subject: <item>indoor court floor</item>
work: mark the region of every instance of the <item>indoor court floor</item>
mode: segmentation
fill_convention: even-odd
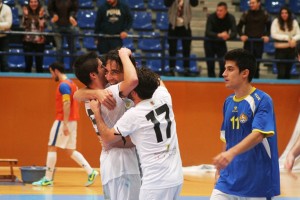
[[[84,171],[80,168],[56,168],[54,186],[50,187],[36,187],[31,185],[31,184],[0,182],[0,200],[104,200],[101,185],[100,177],[98,177],[95,183],[89,187],[84,187],[87,177]],[[214,172],[206,172],[202,173],[189,175],[185,174],[183,188],[179,200],[208,200],[214,184]],[[291,175],[285,172],[281,172],[281,196],[275,198],[275,200],[300,200],[300,172],[296,172]],[[0,167],[0,175],[9,174],[9,167]],[[14,167],[14,173],[21,181],[21,173],[18,167]]]

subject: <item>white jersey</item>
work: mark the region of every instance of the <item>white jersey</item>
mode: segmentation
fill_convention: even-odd
[[[101,153],[100,160],[100,168],[102,183],[103,185],[107,184],[111,180],[117,178],[125,174],[140,174],[138,162],[135,147],[130,148],[113,148],[107,151],[103,149]],[[101,113],[105,123],[110,129],[125,112],[127,107],[129,107],[128,102],[119,97],[119,84],[113,85],[106,88],[112,92],[113,96],[116,100],[116,106],[114,110],[108,110],[105,106],[101,106]],[[96,123],[95,122],[95,118],[93,112],[91,111],[89,102],[85,102],[86,111],[93,123],[93,126],[97,134],[99,134]]]
[[[176,124],[172,107],[172,102],[171,97],[166,88],[159,86],[151,99],[143,100],[124,114],[114,127],[116,131],[119,131],[124,137],[130,135],[132,141],[136,146],[140,159],[143,176],[141,189],[160,189],[173,187],[182,184],[183,180],[182,164],[180,154],[176,129]]]

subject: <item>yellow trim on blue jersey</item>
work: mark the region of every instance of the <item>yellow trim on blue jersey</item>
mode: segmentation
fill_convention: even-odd
[[[263,134],[267,137],[273,136],[275,134],[274,131],[270,131],[266,132],[258,129],[253,129],[252,132],[259,132]]]
[[[246,95],[242,97],[238,98],[237,99],[235,95],[233,98],[233,99],[235,102],[239,102],[243,100],[248,96],[253,93],[256,89],[257,88],[253,87],[252,88],[249,94]]]
[[[71,98],[69,94],[63,94],[62,96],[62,100],[63,102],[68,101],[70,101]]]

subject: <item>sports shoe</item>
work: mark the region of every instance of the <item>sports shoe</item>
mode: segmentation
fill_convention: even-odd
[[[53,181],[51,180],[47,180],[46,177],[44,177],[40,180],[32,183],[33,186],[53,186]]]
[[[99,172],[95,170],[94,169],[90,175],[88,175],[88,180],[85,185],[86,187],[92,185],[94,182],[96,178],[99,174]]]

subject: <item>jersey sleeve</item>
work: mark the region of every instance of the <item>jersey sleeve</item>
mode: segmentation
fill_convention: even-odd
[[[62,95],[69,94],[70,96],[71,92],[71,88],[68,84],[63,82],[63,83],[60,84],[59,89],[59,90]]]
[[[124,137],[128,136],[129,135],[139,128],[139,123],[136,121],[138,121],[135,116],[134,113],[135,109],[133,108],[124,113],[124,114],[117,122],[114,126],[114,129],[120,134]]]
[[[267,135],[267,136],[271,136],[275,134],[275,118],[273,105],[272,100],[268,95],[267,95],[263,97],[257,108],[257,109],[254,114],[254,119],[252,125],[252,129],[253,131],[257,131]]]

